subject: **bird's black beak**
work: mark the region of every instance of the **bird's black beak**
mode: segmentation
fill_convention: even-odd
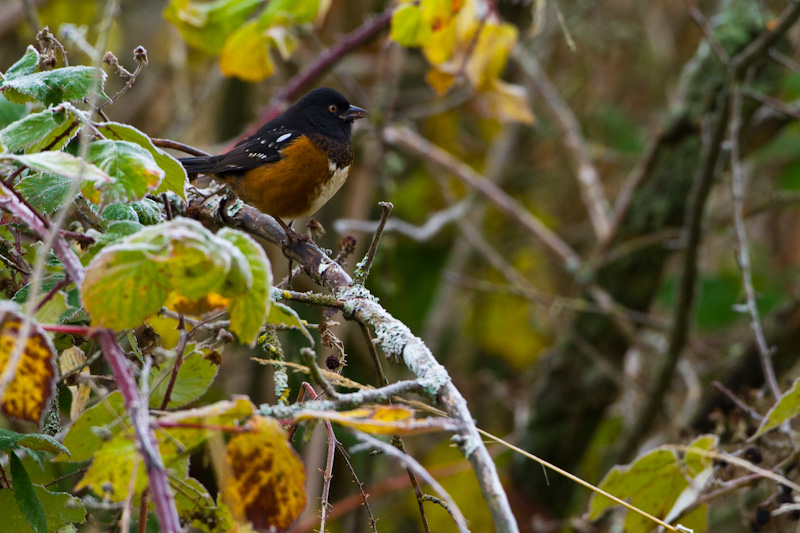
[[[351,105],[345,113],[340,116],[344,120],[348,120],[352,122],[357,119],[363,118],[368,113],[365,109],[352,105]]]

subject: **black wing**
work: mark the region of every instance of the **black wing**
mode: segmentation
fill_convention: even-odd
[[[266,163],[277,161],[281,159],[281,150],[288,146],[302,135],[301,132],[283,129],[264,132],[259,132],[255,135],[241,142],[228,152],[217,156],[183,158],[179,160],[189,173],[219,174],[239,172],[257,167]]]

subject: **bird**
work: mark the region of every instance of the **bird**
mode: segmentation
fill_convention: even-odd
[[[346,97],[332,88],[322,87],[310,91],[289,107],[281,114],[268,122],[253,135],[239,142],[229,151],[220,155],[182,158],[178,160],[190,175],[202,174],[211,175],[226,183],[231,191],[246,203],[271,216],[281,225],[289,238],[303,238],[284,221],[312,215],[331,199],[346,181],[354,159],[354,152],[351,137],[353,122],[367,115],[366,109],[350,104]]]

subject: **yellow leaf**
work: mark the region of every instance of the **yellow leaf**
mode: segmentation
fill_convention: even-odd
[[[517,40],[518,30],[510,24],[500,24],[487,22],[479,29],[480,33],[466,65],[466,74],[472,85],[479,89],[497,79],[503,72],[511,50]]]
[[[425,79],[430,86],[441,96],[445,94],[456,80],[453,75],[442,71],[436,68],[431,68],[426,75]]]
[[[271,418],[256,416],[248,421],[249,431],[238,434],[230,440],[226,448],[225,457],[226,473],[222,481],[223,499],[230,509],[233,517],[240,522],[249,521],[255,529],[266,530],[273,528],[282,531],[289,530],[305,507],[306,502],[304,465],[289,443],[287,434],[278,422]]]
[[[423,48],[423,52],[429,62],[434,65],[441,65],[447,61],[453,56],[456,43],[456,25],[455,20],[451,19],[437,28],[434,29],[428,41]]]
[[[70,410],[70,419],[74,421],[84,412],[89,399],[91,390],[87,383],[79,383],[76,385],[69,385],[68,388],[72,395],[72,400]],[[59,357],[59,364],[62,376],[71,372],[84,365],[87,359],[83,351],[79,347],[73,346],[62,351]],[[88,367],[84,367],[79,372],[80,377],[86,377],[90,376],[90,371]]]
[[[37,324],[33,323],[17,364],[0,403],[0,408],[6,416],[38,423],[47,406],[53,391],[55,376],[55,364],[56,352],[47,334]],[[16,305],[5,303],[0,306],[0,377],[4,373],[15,350],[25,317],[19,313]]]
[[[270,56],[267,38],[254,22],[241,27],[227,39],[220,55],[220,65],[223,72],[226,76],[234,76],[244,81],[251,82],[258,82],[270,76],[274,71],[274,65]]]
[[[231,300],[214,292],[209,293],[197,300],[192,301],[174,292],[169,297],[165,303],[165,307],[184,314],[198,317],[213,310],[223,309],[230,305]]]
[[[362,408],[344,412],[330,411],[306,411],[297,416],[297,420],[317,419],[326,420],[347,427],[368,433],[386,435],[406,435],[455,429],[457,425],[450,419],[429,417],[415,420],[413,411],[407,407],[391,405],[372,408]]]
[[[520,122],[526,124],[533,124],[535,120],[528,103],[528,96],[524,87],[507,83],[495,78],[479,93],[482,103],[486,108],[488,116],[506,122]]]

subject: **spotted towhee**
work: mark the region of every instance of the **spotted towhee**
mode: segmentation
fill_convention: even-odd
[[[203,173],[213,175],[224,181],[243,201],[272,216],[290,233],[289,229],[282,219],[290,220],[312,214],[320,208],[336,193],[346,180],[354,158],[351,136],[352,122],[367,115],[364,109],[350,104],[344,96],[331,88],[319,88],[309,92],[281,114],[262,127],[252,136],[240,142],[226,154],[214,156],[184,158],[179,160],[189,174]]]

